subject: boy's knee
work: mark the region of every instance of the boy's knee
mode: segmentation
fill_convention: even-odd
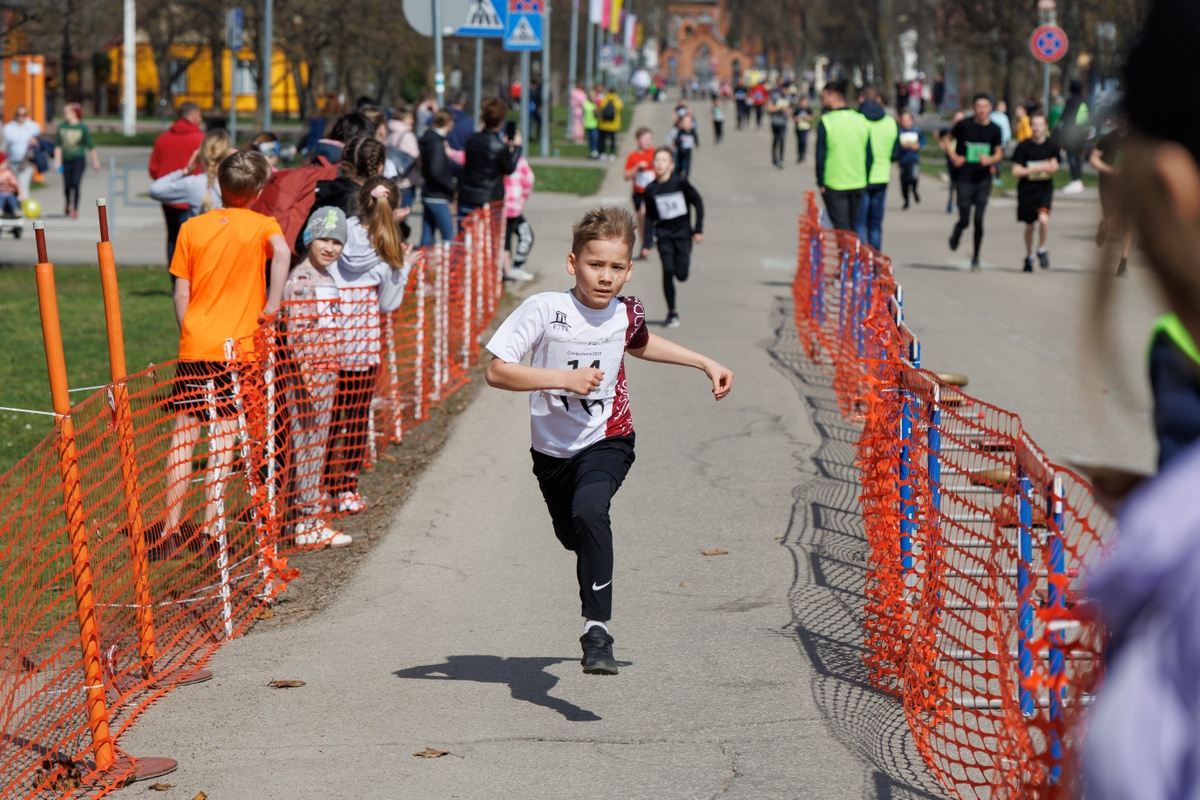
[[[599,523],[607,525],[609,518],[609,510],[612,496],[614,492],[614,479],[606,474],[598,474],[595,479],[576,488],[572,504],[572,518],[575,523],[589,528]]]

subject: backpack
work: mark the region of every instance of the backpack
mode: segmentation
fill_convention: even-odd
[[[318,181],[336,179],[340,170],[337,164],[331,164],[322,156],[318,156],[318,163],[309,166],[278,171],[271,176],[259,197],[251,207],[253,211],[276,218],[292,251],[293,264],[298,262],[302,256],[297,250],[295,244],[306,223],[313,206]]]
[[[614,102],[610,99],[605,104],[602,109],[601,116],[602,121],[611,122],[616,119],[616,107]]]

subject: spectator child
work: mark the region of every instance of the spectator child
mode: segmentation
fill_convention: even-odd
[[[303,236],[307,246],[306,256],[292,271],[284,288],[282,310],[290,359],[296,379],[287,389],[288,418],[292,437],[291,475],[293,503],[299,511],[293,529],[295,544],[302,547],[334,548],[349,545],[353,538],[330,527],[324,517],[326,508],[322,488],[327,442],[338,380],[340,308],[338,286],[327,270],[341,256],[348,234],[347,218],[342,210],[334,207],[322,207],[315,210],[307,222]]]
[[[600,156],[599,149],[600,143],[596,101],[585,93],[582,101],[583,117],[583,126],[590,152],[590,158],[598,160]]]
[[[252,140],[249,147],[253,149],[257,149],[267,160],[271,167],[273,172],[278,171],[278,164],[281,148],[280,141],[277,135],[269,131],[264,131],[257,134]]]
[[[0,163],[0,216],[7,218],[13,218],[18,216],[20,211],[20,201],[25,196],[18,177],[7,162]]]
[[[380,313],[388,314],[400,307],[411,267],[406,258],[412,249],[404,243],[397,224],[408,212],[399,206],[399,190],[393,181],[375,175],[362,184],[357,199],[358,214],[347,219],[347,240],[339,259],[327,269],[338,288],[341,315],[338,377],[325,462],[325,484],[339,513],[359,513],[368,506],[358,491],[358,478],[366,452],[368,419],[381,361]]]
[[[518,160],[516,168],[511,174],[504,177],[506,225],[505,250],[509,257],[505,280],[527,281],[535,277],[532,273],[527,272],[524,267],[534,242],[534,235],[530,224],[523,215],[523,208],[533,190],[535,176],[525,157],[521,156]],[[515,250],[511,242],[515,235],[517,239]]]
[[[615,160],[617,148],[616,140],[617,134],[621,129],[623,102],[614,89],[610,87],[598,105],[599,128],[601,139],[599,150],[607,160]]]
[[[223,160],[216,172],[224,206],[186,221],[182,226],[170,270],[175,277],[175,309],[180,330],[179,363],[169,403],[177,414],[167,457],[166,523],[162,538],[150,553],[161,557],[176,549],[184,532],[180,528],[184,497],[190,478],[193,449],[200,442],[202,425],[208,425],[208,458],[206,467],[203,541],[207,550],[225,561],[223,486],[231,466],[242,401],[234,392],[235,383],[249,381],[245,360],[236,357],[237,347],[253,353],[254,337],[263,316],[272,316],[279,309],[291,254],[277,220],[249,210],[271,175],[267,160],[254,150],[234,153]],[[269,296],[264,264],[270,262]]]

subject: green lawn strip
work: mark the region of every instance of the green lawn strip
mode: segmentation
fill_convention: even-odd
[[[595,194],[599,189],[605,177],[605,170],[597,167],[583,167],[534,164],[532,168],[535,176],[535,192],[559,192],[586,196]]]
[[[49,411],[51,407],[34,272],[28,268],[0,268],[0,335],[6,343],[6,355],[0,358],[0,406]],[[69,383],[72,388],[100,385],[109,382],[109,363],[99,271],[95,266],[57,267],[56,274],[60,316]],[[131,373],[176,357],[178,338],[168,275],[163,268],[120,268],[119,272],[127,364]],[[8,470],[52,430],[52,417],[0,410],[0,472]],[[72,393],[73,404],[83,402],[89,392]]]
[[[1017,187],[1017,180],[1012,177],[1010,169],[1011,163],[1007,161],[1001,172],[1001,181],[993,188],[993,195],[997,196],[1008,191],[1015,191]],[[941,164],[922,161],[920,168],[922,174],[936,176],[948,172],[944,160]],[[1064,168],[1055,173],[1053,182],[1056,189],[1061,189],[1072,181],[1068,170]],[[1099,183],[1098,176],[1084,172],[1082,179],[1085,187],[1096,187]]]
[[[550,144],[552,156],[557,149],[559,156],[565,158],[587,158],[590,154],[590,148],[586,143],[576,144],[568,128],[570,113],[566,105],[556,105],[551,110]],[[631,126],[635,105],[631,103],[622,108],[621,131],[626,131]],[[540,139],[536,139],[525,148],[526,155],[541,156]],[[511,121],[519,122],[519,112],[511,109],[507,118]]]

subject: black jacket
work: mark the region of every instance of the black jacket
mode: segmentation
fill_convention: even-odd
[[[702,198],[686,178],[674,173],[666,182],[654,181],[645,188],[644,197],[647,231],[644,246],[648,248],[654,245],[658,238],[687,238],[694,234],[703,232],[704,210]],[[665,204],[662,209],[672,209],[675,213],[684,212],[669,219],[663,219],[660,210],[660,197]],[[691,215],[694,210],[695,226],[691,226]]]
[[[445,138],[436,129],[429,127],[419,139],[421,174],[423,181],[422,194],[424,198],[451,200],[455,192],[454,179],[449,160],[445,152]]]
[[[503,200],[505,196],[503,178],[514,171],[521,155],[521,146],[511,147],[504,143],[497,132],[485,130],[471,135],[465,144],[465,161],[463,177],[459,190],[459,202],[475,206],[482,206],[494,201]]]

